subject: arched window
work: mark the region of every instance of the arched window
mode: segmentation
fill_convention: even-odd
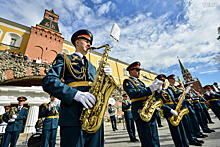
[[[70,51],[67,49],[63,48],[62,51],[63,54],[70,54]]]
[[[129,75],[128,71],[124,68],[123,69],[124,76],[129,76]]]
[[[22,41],[22,36],[14,32],[7,32],[4,37],[2,43],[8,46],[12,47],[19,48]]]
[[[1,38],[1,37],[3,33],[3,32],[0,28],[0,40]]]

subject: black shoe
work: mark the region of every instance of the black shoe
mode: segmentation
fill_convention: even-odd
[[[209,130],[205,130],[202,132],[207,133],[211,133],[211,131]]]
[[[139,140],[135,138],[134,140],[137,142],[139,142]]]
[[[195,140],[192,141],[188,143],[191,145],[200,146],[201,146],[203,145]]]
[[[203,142],[205,141],[201,140],[196,139],[196,141],[202,144],[205,143]]]
[[[139,142],[139,140],[135,138],[136,139],[132,139],[129,141],[134,142]]]
[[[215,130],[209,129],[209,131],[214,132],[215,132]]]
[[[212,121],[207,122],[210,124],[214,124],[214,122]]]
[[[201,133],[202,137],[203,136],[205,137],[203,138],[208,137],[208,135]]]
[[[195,137],[200,138],[205,138],[205,136],[203,135],[198,135]]]
[[[163,125],[158,125],[158,127],[163,127]]]
[[[116,130],[118,130],[117,127]]]

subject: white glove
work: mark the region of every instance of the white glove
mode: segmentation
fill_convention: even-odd
[[[155,109],[159,111],[161,109],[159,108]]]
[[[109,66],[105,66],[104,69],[105,74],[107,75],[111,75],[112,73],[112,71],[110,67]]]
[[[210,96],[210,92],[208,91],[205,93],[209,96]]]
[[[96,100],[95,96],[91,94],[88,92],[84,92],[78,91],[76,94],[74,99],[79,102],[81,102],[84,106],[85,107],[88,109],[88,105],[91,109],[92,108],[96,101]]]
[[[188,94],[191,88],[191,86],[187,86],[186,89],[185,93],[187,94],[187,92]]]
[[[174,116],[178,116],[178,114],[176,110],[171,109],[170,111]]]
[[[215,94],[215,92],[214,91],[210,91],[210,94]]]
[[[149,87],[152,92],[157,90],[159,93],[162,89],[162,87],[163,81],[156,79],[154,81]]]
[[[11,118],[13,119],[9,119],[8,122],[15,122],[15,119]]]
[[[15,113],[13,116],[12,114],[12,119],[17,119],[17,115]]]
[[[51,104],[48,109],[50,112],[52,108],[53,107],[55,106],[52,104]]]

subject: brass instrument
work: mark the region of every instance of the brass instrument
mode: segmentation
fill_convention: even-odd
[[[168,119],[173,126],[178,126],[184,115],[189,113],[189,112],[188,108],[183,108],[185,109],[180,110],[182,105],[182,103],[185,97],[185,91],[184,86],[180,78],[181,77],[177,77],[180,83],[183,88],[181,89],[183,93],[182,94],[180,98],[178,103],[177,104],[175,111],[179,112],[178,113],[178,116],[177,117],[175,116],[174,115],[169,118]]]
[[[142,109],[138,110],[139,116],[140,114],[141,119],[147,122],[149,122],[151,119],[153,115],[155,110],[158,108],[160,108],[163,104],[162,100],[158,100],[154,102],[152,102],[153,99],[155,95],[155,91],[151,94],[153,95],[150,95],[146,101],[145,100],[144,107]]]
[[[13,115],[16,115],[16,113],[14,109],[13,110],[13,106],[10,111],[7,113],[9,114],[7,114],[9,119],[12,119]]]
[[[100,127],[102,123],[106,107],[107,107],[109,98],[112,92],[116,87],[117,85],[112,76],[110,75],[106,75],[104,71],[104,68],[107,63],[108,55],[109,50],[110,52],[110,48],[108,44],[105,44],[105,45],[95,48],[90,48],[93,49],[99,49],[105,47],[104,53],[103,53],[101,61],[97,70],[97,72],[94,80],[89,91],[92,94],[96,97],[96,104],[92,107],[94,108],[89,108],[87,109],[84,107],[80,117],[80,119],[82,123],[82,129],[87,132],[90,133],[95,133]]]

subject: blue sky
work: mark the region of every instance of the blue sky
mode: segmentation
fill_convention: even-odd
[[[129,0],[114,0],[110,1],[106,0],[39,0],[35,1],[31,0],[9,0],[5,1],[1,0],[0,5],[0,17],[28,26],[34,26],[42,20],[45,9],[51,10],[52,5],[54,7],[54,11],[60,16],[59,23],[60,30],[64,38],[69,41],[72,33],[79,29],[85,28],[91,30],[94,36],[93,46],[99,46],[108,43],[113,46],[110,56],[125,62],[130,63],[134,61],[141,61],[143,68],[159,74],[162,73],[168,75],[173,73],[181,77],[180,69],[177,58],[178,55],[185,67],[189,69],[193,77],[198,76],[203,85],[215,82],[220,82],[220,41],[216,40],[218,34],[217,29],[220,25],[220,0]],[[117,23],[121,29],[120,42],[114,42],[109,36],[111,28],[113,23]]]

